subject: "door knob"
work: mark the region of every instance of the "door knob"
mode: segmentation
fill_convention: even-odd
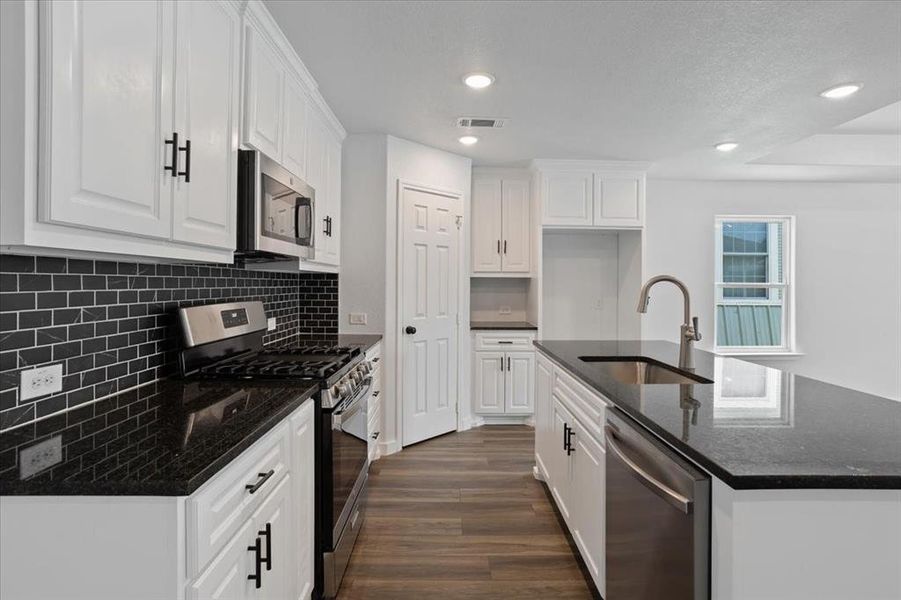
[[[417,330],[416,327],[412,326],[406,326],[405,331],[406,334],[411,334],[409,335],[415,334]]]

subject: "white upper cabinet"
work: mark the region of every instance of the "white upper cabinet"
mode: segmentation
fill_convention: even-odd
[[[502,195],[503,199],[502,214],[502,231],[503,237],[502,260],[504,272],[519,272],[528,273],[531,268],[531,226],[529,194],[529,181],[502,180]]]
[[[324,255],[320,258],[323,263],[334,265],[340,265],[341,184],[341,172],[342,150],[341,142],[330,134],[326,144],[327,164],[327,181],[326,185],[328,196],[327,204],[328,232],[325,240]]]
[[[564,228],[629,229],[644,227],[645,189],[645,164],[589,161],[541,161],[533,162],[533,168],[538,171],[542,212],[542,226]]]
[[[472,208],[472,244],[473,272],[500,272],[502,268],[501,258],[502,230],[502,212],[501,181],[497,179],[475,179],[473,183]]]
[[[527,180],[495,176],[475,175],[473,182],[472,207],[472,269],[474,273],[529,273],[531,268],[531,249],[532,241],[530,205],[530,186]]]
[[[218,1],[176,3],[178,40],[176,59],[176,131],[183,132],[185,143],[179,142],[180,175],[176,180],[175,200],[173,206],[173,238],[180,241],[230,249],[235,248],[236,190],[240,61],[240,22],[234,11]]]
[[[544,175],[542,181],[543,225],[574,226],[591,226],[593,217],[593,177],[591,172],[575,171],[549,172]]]
[[[41,198],[40,209],[41,221],[164,239],[170,236],[174,176],[163,167],[171,164],[178,151],[170,144],[174,133],[173,90],[175,63],[175,3],[164,2],[112,3],[61,1],[42,4],[42,35],[45,51],[41,65],[42,127],[39,182]]]
[[[247,27],[246,32],[245,109],[244,142],[257,149],[279,163],[282,159],[282,146],[284,131],[285,80],[286,72],[276,53],[262,35],[254,27]]]
[[[608,175],[596,174],[594,185],[594,225],[602,227],[641,227],[644,223],[644,177],[640,175]]]
[[[298,83],[291,77],[287,77],[285,88],[284,141],[282,156],[282,165],[303,180],[306,176],[306,147],[308,112],[308,100],[306,94]]]

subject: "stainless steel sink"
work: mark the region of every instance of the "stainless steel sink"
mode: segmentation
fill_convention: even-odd
[[[594,356],[581,356],[580,361],[591,363],[598,363],[606,371],[609,376],[619,382],[627,384],[712,384],[710,380],[695,374],[680,371],[665,364],[642,358],[629,359]]]

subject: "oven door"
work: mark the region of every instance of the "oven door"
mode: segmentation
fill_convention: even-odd
[[[371,378],[366,378],[358,392],[348,401],[337,407],[332,414],[331,435],[332,439],[333,497],[332,515],[335,519],[333,526],[333,544],[337,546],[363,482],[368,466],[368,439],[367,435],[368,419],[368,402],[371,394],[372,382]]]

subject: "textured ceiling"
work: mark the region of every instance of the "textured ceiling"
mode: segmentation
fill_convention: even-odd
[[[476,165],[520,165],[533,158],[613,159],[651,161],[653,177],[740,179],[898,180],[897,168],[838,165],[747,164],[806,137],[827,132],[841,124],[901,100],[901,2],[459,2],[298,2],[267,0],[268,7],[319,84],[322,93],[349,132],[384,132],[472,157]],[[456,140],[455,116],[504,116],[511,120],[504,129],[481,132],[478,145],[463,148]],[[839,102],[818,97],[822,89],[845,81],[863,81],[863,91]],[[463,73],[486,69],[498,78],[493,87],[473,92],[460,83]],[[741,147],[730,155],[713,151],[712,145],[723,140],[737,140]]]

